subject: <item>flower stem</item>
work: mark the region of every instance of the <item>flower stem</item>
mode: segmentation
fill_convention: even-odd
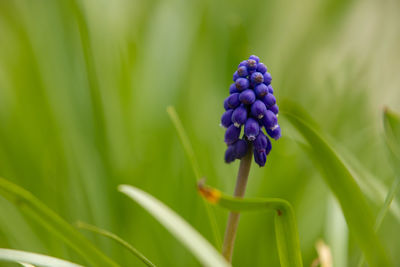
[[[225,233],[224,241],[222,249],[222,253],[225,258],[230,262],[232,261],[232,257],[235,239],[240,216],[240,212],[230,212]],[[235,186],[234,197],[238,197],[243,198],[245,191],[246,187],[252,159],[252,149],[250,146],[247,153],[241,160],[237,177],[236,188]]]

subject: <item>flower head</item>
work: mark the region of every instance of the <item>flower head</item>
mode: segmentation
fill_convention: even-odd
[[[277,117],[279,111],[271,84],[272,78],[265,65],[261,63],[259,57],[252,55],[249,59],[241,62],[238,67],[233,76],[233,82],[229,87],[230,96],[224,100],[224,105],[225,111],[221,119],[221,124],[226,128],[225,141],[228,146],[225,155],[225,160],[228,164],[236,159],[240,159],[246,155],[248,149],[252,148],[255,162],[261,167],[266,164],[267,156],[270,152],[272,147],[271,142],[268,136],[276,140],[281,137],[281,131]],[[240,138],[242,125],[243,127],[243,134]]]

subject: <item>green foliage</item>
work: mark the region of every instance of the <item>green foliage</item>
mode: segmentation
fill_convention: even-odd
[[[132,253],[132,254],[140,259],[146,266],[154,267],[156,266],[139,251],[126,241],[121,238],[118,236],[110,232],[92,225],[87,224],[83,222],[77,222],[77,227],[90,231],[109,238],[115,241]]]
[[[128,185],[119,185],[119,190],[134,200],[144,208],[161,223],[164,227],[190,250],[204,266],[215,267],[226,267],[230,266],[218,251],[216,251],[212,245],[184,220],[182,218],[161,202],[150,195],[139,189]]]
[[[345,217],[351,233],[356,239],[359,246],[361,247],[370,266],[391,266],[390,262],[379,239],[375,233],[372,213],[361,191],[355,181],[350,172],[332,147],[322,136],[323,135],[306,121],[307,116],[304,111],[299,108],[293,103],[285,102],[283,113],[293,125],[303,136],[311,146],[311,154],[314,159],[319,165],[325,178],[326,182],[339,201],[342,210]]]
[[[314,0],[294,1],[183,1],[117,0],[113,1],[61,0],[0,1],[0,176],[26,189],[67,222],[84,221],[110,231],[133,244],[157,266],[200,266],[199,261],[179,242],[139,206],[131,204],[114,189],[120,184],[130,184],[149,193],[170,207],[213,244],[218,244],[215,229],[222,235],[226,223],[227,211],[214,212],[217,227],[210,227],[210,218],[195,188],[195,176],[174,127],[165,111],[166,107],[172,105],[176,108],[199,166],[198,174],[206,176],[209,184],[226,192],[233,192],[238,163],[224,164],[223,130],[218,126],[233,71],[240,61],[252,54],[258,55],[267,66],[273,77],[274,93],[279,104],[285,98],[304,106],[323,131],[333,137],[332,148],[344,147],[352,157],[343,157],[342,162],[354,168],[357,175],[353,175],[367,199],[368,208],[372,213],[372,226],[384,203],[394,179],[382,128],[382,106],[388,106],[398,113],[400,105],[399,74],[400,51],[398,1],[318,1]],[[349,233],[346,249],[337,250],[329,238],[339,230],[328,226],[342,216],[341,211],[332,213],[330,206],[331,190],[320,176],[320,172],[296,141],[302,140],[297,131],[281,115],[282,139],[274,143],[265,168],[252,167],[246,195],[250,197],[268,196],[289,200],[296,215],[304,266],[310,266],[316,257],[315,243],[321,238],[349,267],[357,265],[361,252],[355,236]],[[56,234],[0,196],[0,246],[38,253],[85,264],[85,258]],[[274,213],[254,212],[241,217],[233,260],[233,266],[279,266],[274,227]],[[394,194],[394,200],[377,234],[393,262],[400,262],[398,248],[400,215],[398,194]],[[85,236],[100,250],[123,266],[138,266],[143,263],[111,240],[84,231]]]
[[[200,183],[199,185],[199,189],[202,195],[212,203],[215,203],[231,211],[241,212],[252,211],[275,211],[275,229],[277,244],[281,267],[303,267],[297,228],[293,209],[289,202],[281,199],[273,198],[264,198],[256,199],[246,198],[244,199],[231,197],[222,193],[215,189],[208,187],[206,187]]]
[[[8,181],[0,177],[0,194],[2,195],[12,202],[22,211],[28,215],[33,219],[36,220],[49,231],[57,236],[77,252],[80,254],[90,263],[97,266],[119,266],[101,252],[73,227],[65,221],[36,198],[31,193]]]
[[[56,258],[38,254],[23,251],[8,249],[4,249],[0,248],[0,261],[7,261],[19,263],[23,263],[34,264],[39,266],[48,267],[52,267],[56,266],[61,267],[81,267],[83,266]]]

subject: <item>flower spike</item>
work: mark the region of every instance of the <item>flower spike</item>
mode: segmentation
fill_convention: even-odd
[[[222,116],[220,124],[226,128],[225,141],[228,146],[225,155],[225,160],[228,164],[236,159],[242,159],[246,154],[249,149],[251,149],[256,163],[261,167],[265,165],[267,157],[271,150],[272,146],[270,139],[278,140],[281,136],[281,129],[278,123],[278,116],[279,110],[273,88],[271,87],[272,75],[267,71],[267,67],[260,61],[259,57],[253,55],[248,58],[250,59],[241,61],[233,76],[234,83],[230,84],[229,90],[230,96],[225,99],[224,104],[225,112]],[[244,130],[240,138],[242,125]]]

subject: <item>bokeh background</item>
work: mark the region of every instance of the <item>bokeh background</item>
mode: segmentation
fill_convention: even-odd
[[[381,117],[384,105],[400,112],[400,22],[399,18],[400,2],[396,0],[330,1],[307,0],[303,1],[119,0],[110,1],[78,0],[0,0],[0,175],[26,188],[69,222],[80,220],[102,227],[123,237],[159,266],[198,266],[196,259],[152,217],[135,203],[117,191],[117,186],[122,183],[134,185],[152,194],[164,202],[199,230],[210,242],[214,242],[203,204],[195,189],[195,178],[175,130],[166,112],[167,105],[175,106],[192,143],[202,171],[208,183],[228,193],[233,193],[238,162],[228,165],[223,162],[225,146],[223,139],[224,132],[219,123],[232,75],[238,63],[252,54],[258,55],[269,68],[278,100],[289,99],[303,106],[361,174],[358,181],[376,215],[394,176],[386,158]],[[295,207],[305,267],[317,257],[315,244],[320,238],[331,247],[336,267],[356,266],[361,253],[348,231],[336,202],[314,164],[298,143],[302,140],[281,115],[280,120],[284,137],[275,143],[265,168],[253,166],[246,195],[256,197],[280,197],[289,200]],[[42,253],[83,263],[82,258],[0,196],[0,246]],[[280,266],[275,244],[272,213],[255,212],[242,215],[233,261],[235,266]],[[396,198],[391,210],[378,233],[393,260],[399,264],[400,213]],[[124,266],[141,266],[141,262],[109,240],[84,232],[107,254]],[[222,236],[227,218],[226,210],[213,208]]]

